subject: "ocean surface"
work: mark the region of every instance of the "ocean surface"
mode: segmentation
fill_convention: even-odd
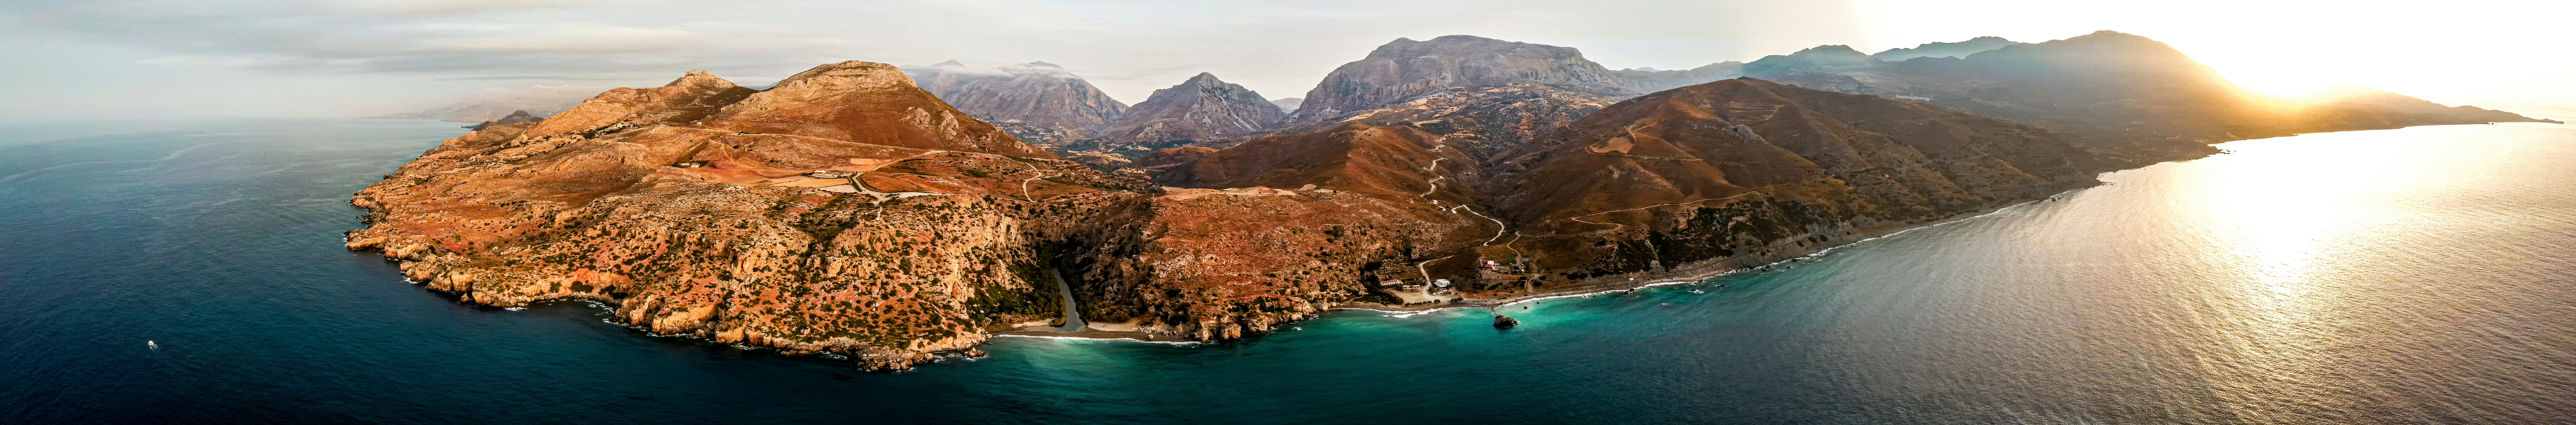
[[[2576,423],[2576,127],[2545,124],[2464,125],[2308,135],[2222,144],[2229,154],[2108,174],[2106,184],[1982,216],[1847,246],[1770,272],[1507,306],[1523,326],[1497,331],[1483,309],[1411,314],[1343,310],[1247,341],[1191,346],[1084,340],[996,338],[986,359],[945,361],[900,374],[854,372],[841,360],[783,356],[643,334],[601,321],[603,309],[575,303],[511,310],[460,305],[405,282],[378,255],[345,251],[340,234],[359,225],[346,196],[461,129],[453,123],[382,120],[0,126],[0,384],[0,423],[600,423],[1482,423],[1965,423]]]

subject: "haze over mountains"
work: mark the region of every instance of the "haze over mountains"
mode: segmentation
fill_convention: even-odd
[[[1460,35],[1391,41],[1332,71],[1290,109],[1203,72],[1130,107],[1044,61],[987,69],[952,62],[909,68],[855,61],[822,65],[757,91],[694,70],[664,87],[612,90],[543,121],[492,124],[444,143],[355,197],[371,227],[351,233],[351,248],[381,249],[415,279],[473,302],[510,306],[564,298],[617,303],[616,321],[652,330],[801,352],[847,353],[871,368],[903,369],[934,351],[967,350],[992,335],[1059,318],[1057,272],[1094,330],[1143,339],[1220,340],[1259,334],[1339,305],[1445,303],[1702,274],[1770,263],[1828,247],[2093,185],[2095,173],[2210,154],[2208,143],[2286,133],[2533,119],[2357,88],[2318,104],[2289,104],[2248,94],[2161,42],[2109,31],[2031,45],[1987,38],[1866,54],[1841,45],[1678,71],[1606,69],[1572,48]]]

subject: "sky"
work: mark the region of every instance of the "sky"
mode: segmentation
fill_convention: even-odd
[[[1310,0],[1293,2],[1104,0],[1100,1],[949,0],[935,1],[389,0],[364,1],[276,0],[12,0],[0,5],[0,85],[0,123],[121,117],[345,117],[400,112],[477,99],[535,96],[576,97],[614,87],[657,86],[695,68],[760,87],[817,64],[851,59],[920,66],[952,59],[980,67],[1040,61],[1060,64],[1128,104],[1203,71],[1273,98],[1302,97],[1325,73],[1391,40],[1461,34],[1572,47],[1610,68],[1683,69],[1720,61],[1745,61],[1819,45],[1842,43],[1867,52],[1989,35],[2034,43],[2108,29],[2164,40],[2248,87],[2286,91],[2323,83],[2360,84],[2433,100],[2565,117],[2576,112],[2576,32],[2562,29],[2576,1],[2039,1],[2035,0],[1631,1],[1508,0],[1472,2]]]

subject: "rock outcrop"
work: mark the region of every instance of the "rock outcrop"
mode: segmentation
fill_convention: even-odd
[[[1059,134],[1064,142],[1094,137],[1125,113],[1127,105],[1112,98],[1080,77],[1054,64],[1040,61],[995,68],[970,67],[952,60],[929,66],[908,67],[904,70],[924,89],[957,108],[984,120],[1029,125]]]
[[[1210,141],[1251,135],[1279,123],[1287,114],[1257,93],[1238,85],[1221,81],[1211,73],[1200,73],[1173,87],[1157,90],[1146,100],[1131,108],[1103,133],[1104,145],[1117,147],[1136,146],[1151,148],[1171,147],[1198,141]]]
[[[469,129],[480,130],[494,125],[539,122],[544,120],[545,118],[535,116],[524,110],[518,110],[502,117],[491,120],[487,120],[472,126],[463,127]]]

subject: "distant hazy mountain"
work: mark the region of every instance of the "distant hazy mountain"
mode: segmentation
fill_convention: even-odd
[[[2010,45],[2026,44],[1998,37],[1987,36],[1974,38],[1960,42],[1939,42],[1922,44],[1914,48],[1898,48],[1886,50],[1872,55],[1874,59],[1885,62],[1897,62],[1920,57],[1947,57],[1964,58],[1971,54],[1999,49]]]
[[[1641,68],[1623,69],[1611,71],[1614,76],[1618,78],[1621,86],[1640,93],[1651,93],[1686,86],[1733,78],[1742,76],[1743,62],[1727,61],[1707,65],[1687,70],[1658,70],[1651,68]]]
[[[1924,56],[1890,64],[1840,46],[1822,46],[1783,56],[1771,56],[1746,65],[1746,76],[1812,88],[1847,93],[1871,94],[1923,101],[1939,106],[2042,126],[2080,147],[2111,156],[2115,162],[2133,165],[2197,157],[2216,152],[2208,143],[2310,132],[2388,128],[2426,124],[2457,124],[2532,120],[2481,109],[2429,108],[2385,96],[2361,97],[2333,108],[2292,107],[2239,89],[2218,73],[2165,44],[2137,35],[2105,31],[2037,44],[2014,44],[1960,58]]]
[[[430,119],[453,122],[479,122],[499,119],[518,111],[524,111],[542,117],[572,108],[583,101],[579,95],[560,98],[491,99],[463,102],[446,106],[416,111],[365,117],[379,119]]]
[[[1271,100],[1272,103],[1284,111],[1291,112],[1295,111],[1302,104],[1303,98],[1291,97]]]
[[[1131,144],[1157,148],[1175,146],[1191,142],[1252,134],[1278,123],[1286,117],[1286,113],[1256,92],[1238,85],[1222,81],[1211,73],[1200,73],[1177,85],[1156,91],[1146,100],[1127,110],[1121,118],[1103,132],[1104,143]]]
[[[1012,121],[1049,129],[1071,140],[1093,137],[1124,113],[1127,105],[1110,97],[1080,77],[1054,64],[1043,62],[1033,62],[994,68],[969,67],[953,59],[936,65],[903,67],[904,71],[921,87],[962,111],[994,121]]]

